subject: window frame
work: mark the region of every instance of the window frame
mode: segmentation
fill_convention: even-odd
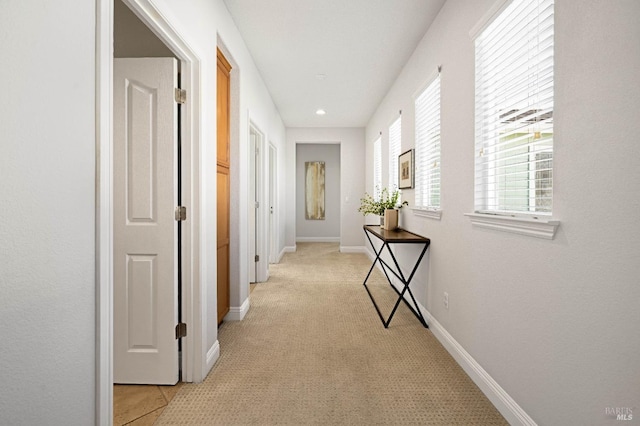
[[[388,187],[391,191],[398,188],[398,159],[402,152],[402,113],[400,113],[391,123],[388,127],[388,164],[389,170],[388,179]],[[397,149],[392,152],[392,133],[393,127],[398,125],[398,134]]]
[[[440,219],[442,202],[441,183],[441,81],[440,72],[435,72],[414,96],[414,105],[415,125],[414,129],[415,137],[416,172],[415,195],[415,205],[412,209],[415,215],[433,218]],[[434,119],[433,115],[427,117],[428,128],[436,127],[438,135],[435,143],[429,138],[422,140],[419,134],[421,128],[420,124],[421,120],[418,116],[420,112],[418,102],[423,96],[427,96],[429,90],[433,90],[433,85],[437,83],[437,99],[428,101],[429,108],[437,108],[437,123],[430,122],[429,119]],[[424,156],[429,157],[429,164],[433,158],[437,162],[438,198],[438,205],[431,203],[433,195],[430,190],[427,190],[426,203],[421,202],[424,196],[423,179],[423,170],[420,163],[425,160]],[[421,149],[425,150],[424,154]]]
[[[484,145],[479,143],[478,130],[478,118],[479,114],[478,103],[478,81],[479,77],[477,40],[484,36],[487,29],[498,19],[503,17],[514,3],[521,0],[510,0],[496,3],[486,16],[476,25],[470,34],[475,46],[475,76],[476,82],[475,105],[475,127],[476,139],[474,146],[475,167],[474,180],[474,212],[465,214],[471,219],[473,224],[481,227],[531,236],[553,239],[560,222],[552,218],[552,204],[549,212],[535,211],[527,211],[503,210],[495,208],[487,208],[488,204],[478,203],[478,187],[479,173],[478,166],[480,162],[477,157],[483,155]],[[531,182],[528,187],[529,208],[531,209],[532,189],[534,193],[533,197],[537,199],[537,188],[531,188]],[[528,182],[537,179],[539,170],[529,170]],[[533,153],[529,152],[527,164],[535,163],[530,157],[541,152],[550,152],[543,150]],[[551,29],[555,31],[553,19],[554,11],[551,8]],[[551,85],[553,85],[553,71],[554,65],[552,61],[551,68]],[[539,115],[540,109],[537,105],[533,113]],[[540,86],[540,76],[533,85]],[[553,136],[551,136],[551,154],[553,153]],[[550,0],[550,7],[554,9],[554,0]],[[492,190],[485,185],[484,190]],[[553,42],[555,35],[551,35],[552,44]],[[554,161],[547,158],[541,161]],[[486,200],[490,197],[481,194]],[[548,190],[553,191],[552,185]],[[489,182],[490,186],[496,182]],[[526,152],[523,156],[527,156]]]
[[[381,196],[382,186],[382,133],[374,140],[373,145],[373,188],[372,192],[374,200],[379,200]]]

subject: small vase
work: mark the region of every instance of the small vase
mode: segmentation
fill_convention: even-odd
[[[384,219],[384,223],[382,226],[383,229],[390,230],[395,230],[398,226],[398,210],[394,209],[387,209],[385,210]]]
[[[379,217],[380,221],[380,226],[383,227],[384,227],[384,219],[385,219],[384,215],[380,215]]]

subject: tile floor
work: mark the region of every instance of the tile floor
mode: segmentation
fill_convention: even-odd
[[[121,426],[125,425],[134,426],[150,426],[155,422],[167,405],[176,394],[183,383],[179,383],[174,386],[136,385],[114,385],[113,390],[113,399],[114,411],[113,422],[114,426]]]
[[[164,409],[176,394],[183,383],[179,383],[173,386],[137,385],[114,385],[113,390],[113,399],[114,411],[113,422],[114,426],[152,426]],[[255,289],[256,284],[250,284],[250,293]]]

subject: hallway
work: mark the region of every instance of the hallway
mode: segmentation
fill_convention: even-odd
[[[272,265],[270,282],[257,285],[251,296],[251,309],[243,321],[223,323],[219,331],[221,358],[202,384],[185,384],[155,424],[228,425],[251,424],[332,424],[368,425],[377,424],[397,425],[404,424],[507,424],[498,412],[430,332],[422,326],[403,304],[387,330],[382,325],[361,283],[371,263],[365,255],[340,253],[336,243],[298,243],[296,253],[287,253],[280,264]],[[385,312],[396,298],[381,273],[376,271],[370,285]]]
[[[183,192],[180,201],[160,210],[139,204],[142,217],[175,217],[175,207],[187,207],[183,230],[183,307],[189,331],[184,343],[183,369],[185,384],[157,420],[169,424],[185,410],[187,421],[205,420],[316,422],[336,415],[336,422],[396,419],[426,423],[429,415],[469,423],[468,413],[490,401],[511,425],[612,425],[640,404],[640,341],[637,337],[640,261],[639,197],[628,197],[627,183],[640,182],[640,119],[640,1],[423,0],[390,1],[129,0],[61,1],[9,0],[2,3],[0,49],[7,59],[0,72],[9,89],[2,116],[0,154],[1,198],[6,202],[0,220],[0,283],[3,288],[0,378],[12,388],[0,396],[0,425],[112,425],[114,418],[114,183],[121,174],[114,167],[114,1],[122,2],[182,62],[180,88],[188,93],[180,116],[182,159]],[[415,281],[417,302],[428,311],[429,331],[402,308],[385,331],[362,286],[363,273],[355,254],[343,257],[354,264],[338,264],[338,253],[319,255],[287,254],[296,249],[296,191],[305,184],[295,177],[297,144],[340,144],[340,251],[359,254],[367,248],[362,226],[375,220],[358,213],[359,198],[405,179],[393,173],[404,155],[413,158],[414,187],[403,187],[400,227],[432,239],[422,276]],[[217,197],[216,48],[222,50],[232,67],[230,168],[238,186],[231,188],[231,312],[239,322],[217,324]],[[259,263],[270,254],[285,261],[273,268],[273,279],[249,292],[254,201],[249,198],[252,126],[260,130],[266,148],[275,147],[274,190],[263,172],[262,234]],[[517,190],[521,213],[500,210],[500,181],[483,172],[502,163],[489,147],[497,144],[541,168],[511,163],[534,184]],[[512,87],[493,80],[504,74],[485,64],[495,54],[496,63],[523,62],[502,71],[511,79],[537,85],[531,104],[516,102],[496,108],[476,88]],[[439,80],[439,160],[421,161],[424,130],[418,117],[421,95]],[[514,5],[529,5],[543,39],[507,27],[491,38],[499,24],[525,23],[505,13]],[[543,151],[511,149],[516,140],[483,124],[484,117],[519,130],[516,138]],[[425,197],[421,178],[439,170],[439,197]],[[531,41],[534,51],[498,49],[502,42],[521,40],[520,35]],[[529,55],[554,68],[541,78]],[[547,129],[540,128],[540,118],[553,126],[553,158]],[[152,99],[152,91],[142,88],[133,99]],[[140,150],[135,158],[150,160],[154,151]],[[277,220],[268,239],[270,206]],[[457,389],[460,383],[472,390],[467,400]],[[451,356],[485,394],[480,395]],[[396,413],[381,414],[382,407],[395,407]],[[318,262],[332,264],[322,274]]]

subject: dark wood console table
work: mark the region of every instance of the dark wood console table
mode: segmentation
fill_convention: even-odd
[[[394,231],[382,229],[380,226],[366,225],[363,228],[372,248],[376,255],[375,259],[365,279],[363,284],[385,328],[387,328],[397,309],[401,301],[405,303],[418,319],[425,328],[429,328],[409,287],[411,281],[430,244],[430,239],[421,236],[402,229],[392,230]],[[392,311],[388,318],[385,320],[372,294],[366,284],[377,262],[379,262],[382,270],[391,288],[398,294],[398,298]],[[390,246],[395,244],[417,244],[422,245],[422,250],[408,278],[405,277]],[[401,281],[403,287],[400,292],[392,283],[388,272],[390,272]],[[386,247],[395,267],[395,269],[390,266],[386,261],[380,257],[385,248]],[[371,237],[372,236],[382,241],[382,246],[377,251]],[[414,306],[412,306],[404,297],[405,293],[408,293]]]

